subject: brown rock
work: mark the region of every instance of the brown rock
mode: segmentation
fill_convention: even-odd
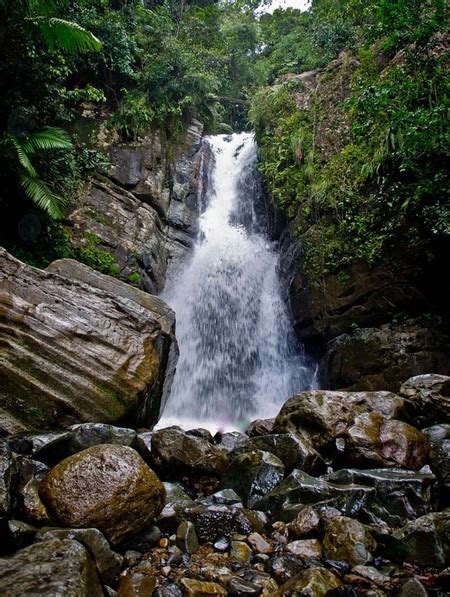
[[[332,560],[345,561],[353,566],[366,564],[371,558],[371,553],[376,547],[376,543],[362,524],[355,520],[342,516],[338,516],[330,521],[323,542],[323,552],[325,557]]]
[[[308,539],[304,540],[299,540],[291,542],[286,545],[286,551],[295,556],[301,559],[320,559],[322,554],[322,550],[320,541],[316,539]]]
[[[121,578],[117,593],[118,597],[147,597],[152,595],[156,585],[156,579],[153,575],[149,575],[136,572],[132,572],[127,574]]]
[[[231,544],[230,557],[233,559],[246,562],[250,561],[252,557],[252,551],[246,543],[242,541],[232,541]]]
[[[0,584],[2,594],[12,597],[27,595],[63,595],[69,597],[103,597],[103,592],[94,565],[86,548],[76,541],[55,539],[36,543],[18,552],[11,557],[0,560]]]
[[[161,401],[170,389],[170,375],[164,376],[174,365],[171,353],[176,345],[174,338],[174,313],[158,298],[150,302],[162,308],[149,309],[148,295],[138,290],[132,297],[124,284],[107,276],[96,274],[97,279],[108,278],[109,291],[93,287],[89,268],[80,264],[71,268],[80,275],[69,278],[25,265],[0,248],[0,284],[2,288],[0,310],[4,324],[0,336],[2,348],[0,359],[0,430],[5,434],[29,429],[42,431],[85,421],[115,422],[127,416],[150,422],[157,419]]]
[[[317,568],[311,568],[302,572],[284,584],[273,595],[277,597],[290,597],[294,595],[307,595],[313,597],[324,597],[330,593],[333,589],[338,589],[342,584],[336,576],[325,568],[319,567]]]
[[[116,544],[131,537],[144,529],[163,508],[166,490],[158,478],[137,453],[131,447],[105,444],[92,447],[67,458],[54,467],[41,483],[41,494],[45,502],[65,526],[82,528],[91,527],[97,528],[103,532],[110,542]]]
[[[227,595],[227,591],[220,585],[216,583],[212,582],[206,582],[188,578],[184,578],[181,582],[182,589],[184,595],[192,597],[212,597],[216,595]]]
[[[386,420],[384,416],[376,412],[356,416],[354,425],[348,429],[346,436],[346,447],[343,458],[348,458],[359,466],[392,466],[396,464],[411,469],[418,470],[427,462],[430,451],[430,442],[424,434],[406,423],[395,420]]]
[[[249,534],[247,539],[254,552],[259,553],[267,554],[272,553],[273,549],[271,545],[263,536],[256,532]]]
[[[307,506],[300,511],[292,522],[288,526],[289,531],[294,537],[301,538],[306,537],[319,531],[320,523],[320,517],[316,510],[309,506]]]

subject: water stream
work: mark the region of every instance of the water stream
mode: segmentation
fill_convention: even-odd
[[[294,335],[288,311],[281,297],[276,248],[265,233],[265,220],[260,198],[260,187],[257,172],[257,154],[253,136],[247,132],[238,134],[210,136],[205,141],[212,156],[209,175],[203,177],[204,185],[199,191],[199,200],[204,204],[200,222],[200,233],[190,261],[168,283],[163,297],[176,312],[180,356],[171,394],[158,427],[179,424],[185,428],[202,426],[211,429],[239,429],[254,419],[274,416],[285,400],[297,390],[312,387],[313,377]]]

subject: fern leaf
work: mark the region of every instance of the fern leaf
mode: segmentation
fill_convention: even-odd
[[[69,54],[75,54],[93,51],[99,51],[102,45],[99,39],[91,33],[76,23],[55,17],[47,19],[39,20],[38,25],[43,37],[50,49],[59,49]]]
[[[28,175],[32,177],[37,176],[36,170],[34,168],[27,154],[27,152],[18,138],[14,135],[8,134],[10,135],[6,135],[5,140],[6,145],[12,149],[14,154],[15,154],[20,165],[24,168]]]
[[[22,144],[23,149],[28,153],[33,153],[38,150],[70,149],[72,147],[72,143],[67,132],[59,128],[53,127],[48,127],[41,130],[31,133]]]
[[[23,175],[20,178],[21,184],[27,196],[41,209],[48,213],[48,215],[54,219],[60,219],[63,214],[63,209],[66,203],[64,199],[53,192],[45,182],[37,178],[29,176]]]

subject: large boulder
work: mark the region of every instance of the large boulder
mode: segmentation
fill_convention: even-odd
[[[310,442],[315,449],[327,451],[331,448],[334,452],[336,438],[343,435],[352,424],[358,415],[367,412],[377,412],[387,419],[396,418],[402,413],[405,400],[389,392],[346,392],[319,390],[312,391],[305,391],[293,396],[283,405],[274,423],[274,431],[278,433],[292,433],[300,435],[306,442]]]
[[[95,566],[86,548],[77,541],[53,539],[36,543],[18,552],[12,557],[0,560],[0,578],[1,592],[11,597],[19,597],[25,595],[63,595],[67,597],[103,597],[103,592],[96,571]]]
[[[170,477],[185,474],[220,476],[228,465],[228,460],[225,452],[221,450],[204,438],[188,434],[178,428],[173,427],[156,431],[152,434],[151,443],[152,456],[158,469],[162,471],[166,477]]]
[[[347,388],[353,390],[375,390],[382,389],[397,392],[403,381],[411,376],[431,371],[450,374],[450,367],[448,356],[448,339],[436,330],[419,326],[415,324],[395,326],[389,323],[380,327],[359,329],[342,335],[329,342],[322,365],[328,387],[337,388]]]
[[[169,392],[176,351],[174,335],[175,314],[160,300],[73,261],[54,268],[68,276],[27,266],[0,248],[0,310],[3,322],[0,338],[3,348],[0,359],[2,393],[0,399],[0,433],[9,434],[29,429],[42,431],[85,421],[115,422],[127,418],[149,423],[157,420],[161,406]]]
[[[147,527],[163,508],[166,490],[158,478],[137,453],[129,447],[104,444],[92,447],[67,458],[54,467],[42,481],[40,491],[42,498],[63,525],[74,528],[84,528],[91,527],[100,529],[111,543],[117,544],[130,538]]]
[[[410,425],[401,421],[393,420],[387,420],[381,413],[372,412],[357,416],[353,424],[347,431],[344,437],[345,446],[339,460],[361,468],[367,467],[390,466],[396,465],[418,471],[428,460],[430,452],[430,443],[426,435]]]

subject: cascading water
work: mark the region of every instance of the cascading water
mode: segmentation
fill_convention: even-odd
[[[271,417],[277,413],[282,403],[295,391],[311,387],[313,375],[305,363],[293,334],[288,312],[281,297],[277,269],[277,255],[272,244],[264,233],[264,217],[258,211],[257,154],[253,136],[247,133],[207,137],[206,141],[213,156],[212,170],[199,194],[206,204],[200,219],[200,234],[190,262],[168,284],[164,297],[176,312],[180,356],[172,390],[159,427],[177,423],[184,427],[200,426],[217,429],[240,428],[251,419]]]

